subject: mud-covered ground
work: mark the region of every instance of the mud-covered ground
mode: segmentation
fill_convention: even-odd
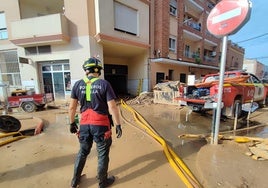
[[[237,187],[241,188],[250,187],[263,188],[267,187],[267,181],[264,175],[268,173],[268,160],[264,160],[260,158],[253,159],[252,156],[248,156],[249,148],[254,142],[240,143],[236,142],[232,139],[224,140],[219,139],[217,144],[212,144],[210,135],[213,126],[211,113],[205,114],[193,113],[189,108],[162,104],[143,103],[132,105],[154,128],[173,148],[205,188],[209,187],[213,188],[218,187]],[[249,138],[264,138],[267,142],[268,134],[268,122],[267,118],[268,112],[268,108],[263,108],[251,113],[248,120],[246,115],[238,120],[237,127],[237,131],[233,131],[235,125],[234,120],[228,119],[224,119],[220,121],[219,135],[223,135],[227,138],[243,136]],[[194,138],[179,137],[188,134],[195,136],[202,136]],[[268,147],[266,142],[266,156],[268,156]]]
[[[190,111],[186,108],[173,105],[154,104],[151,99],[145,98],[138,101],[128,101],[129,105],[144,117],[144,118],[166,141],[183,161],[202,185],[207,188],[224,187],[233,188],[267,188],[268,160],[255,160],[245,154],[248,150],[248,146],[253,142],[242,143],[238,143],[231,140],[219,140],[218,144],[210,144],[208,137],[196,138],[179,138],[179,136],[187,134],[196,135],[209,136],[212,128],[212,120],[210,115],[201,115]],[[21,118],[25,117],[23,126],[29,128],[34,128],[36,119],[27,118],[32,116],[41,118],[44,122],[44,134],[37,136],[31,140],[15,143],[5,146],[1,149],[7,153],[2,155],[1,162],[0,185],[7,186],[21,185],[18,187],[43,187],[47,184],[48,187],[58,187],[52,183],[56,182],[61,186],[68,186],[72,171],[73,161],[78,145],[73,135],[68,134],[67,118],[66,120],[68,103],[65,104],[61,104],[59,109],[49,109],[29,114],[13,113]],[[135,120],[130,113],[126,112],[124,108],[120,107],[122,113],[123,139],[114,139],[114,147],[112,150],[112,160],[111,171],[116,174],[119,178],[114,187],[183,187],[183,184],[169,166],[167,160],[162,152],[158,152],[157,148],[158,143],[143,136],[142,130],[129,128],[125,122],[124,117],[135,125]],[[250,137],[268,138],[267,122],[268,108],[263,108],[251,114],[249,124],[253,128],[242,131],[232,132],[234,122],[229,120],[225,121],[221,121],[220,130],[220,134],[224,134],[230,136],[242,135]],[[95,163],[90,162],[86,169],[87,177],[81,187],[88,187],[95,186]],[[242,128],[248,128],[244,121],[240,121]],[[94,152],[92,158],[95,162],[96,153]],[[113,153],[119,149],[122,153]],[[12,160],[16,161],[12,164],[7,163]],[[33,142],[39,144],[32,147]],[[31,153],[31,157],[24,157]],[[94,167],[93,171],[90,165]],[[50,126],[53,125],[53,130]]]

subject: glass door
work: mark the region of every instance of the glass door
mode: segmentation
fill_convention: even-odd
[[[55,100],[56,99],[65,99],[65,95],[70,93],[71,88],[70,87],[71,79],[70,75],[69,64],[64,63],[58,64],[53,64],[49,63],[51,64],[43,64],[42,67],[42,74],[43,78],[44,92],[47,93],[52,93]]]
[[[53,73],[54,91],[55,95],[54,93],[55,98],[60,99],[65,98],[65,93],[64,86],[65,84],[63,78],[63,73],[61,72],[55,72],[57,73]]]

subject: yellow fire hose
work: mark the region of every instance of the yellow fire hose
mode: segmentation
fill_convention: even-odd
[[[133,114],[134,118],[139,125],[143,128],[144,128],[146,132],[162,145],[165,154],[167,158],[167,159],[172,167],[179,176],[184,183],[188,188],[194,188],[196,187],[201,188],[202,186],[187,167],[183,162],[175,153],[166,143],[164,139],[155,132],[151,127],[144,119],[141,115],[132,108],[126,104],[123,100],[121,100],[121,104],[122,106]]]
[[[18,140],[28,137],[28,136],[23,135],[21,132],[12,132],[10,133],[0,134],[0,139],[7,138],[7,137],[11,137],[11,138],[6,139],[0,142],[0,147],[2,146]]]

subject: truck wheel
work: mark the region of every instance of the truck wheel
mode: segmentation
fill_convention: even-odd
[[[33,112],[36,110],[36,105],[32,102],[24,102],[21,106],[21,108],[26,112],[30,112],[28,113]]]
[[[242,113],[242,105],[240,100],[238,99],[237,98],[234,102],[233,107],[233,111],[232,115],[234,119],[236,115],[236,110],[239,110],[237,112],[237,116],[238,118],[241,117]]]

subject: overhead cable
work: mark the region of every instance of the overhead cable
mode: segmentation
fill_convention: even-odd
[[[235,43],[241,43],[245,42],[259,38],[264,36],[268,35],[268,33],[264,33],[264,34],[254,37],[244,40],[237,42]]]

